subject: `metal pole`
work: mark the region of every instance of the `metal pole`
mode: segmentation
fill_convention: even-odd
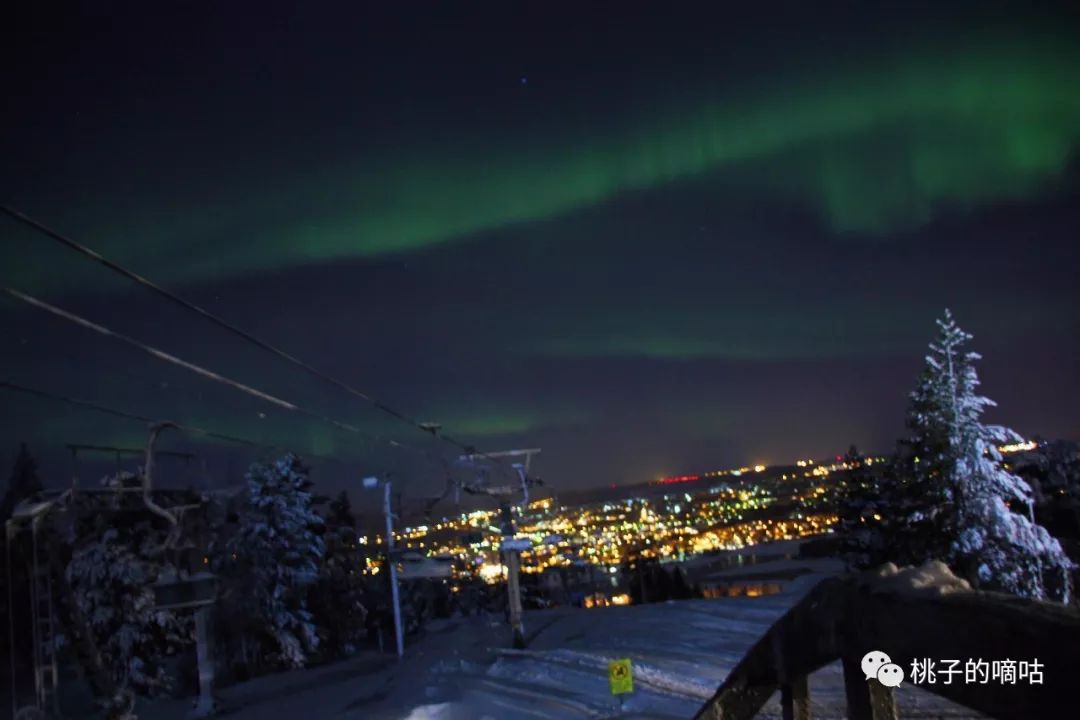
[[[9,621],[9,636],[12,708],[12,717],[14,717],[18,709],[16,678],[16,652],[13,589],[12,583],[13,577],[11,565],[12,559],[11,547],[14,534],[14,520],[8,520],[5,524],[5,541],[8,607]]]
[[[214,714],[214,671],[210,646],[211,636],[209,629],[211,606],[198,608],[195,614],[197,668],[199,683],[199,694],[192,711],[191,716],[195,718],[205,718]]]
[[[509,613],[513,636],[512,640],[514,648],[521,649],[525,647],[519,576],[520,568],[519,557],[519,551],[511,549],[506,552],[508,576],[508,591]]]
[[[42,664],[42,640],[40,636],[39,620],[40,616],[39,597],[37,584],[39,571],[37,534],[38,522],[38,517],[33,517],[30,522],[31,532],[31,550],[32,554],[30,583],[31,587],[31,602],[32,610],[31,615],[33,650],[35,697],[35,705],[40,709],[44,709],[41,672]]]
[[[391,502],[391,483],[387,479],[384,483],[384,513],[386,517],[387,549],[387,562],[389,566],[397,651],[399,661],[403,656],[403,634],[398,583],[395,559],[392,557],[394,545],[393,528],[393,516]]]
[[[72,471],[71,486],[73,490],[78,485],[78,451],[76,447],[71,447],[71,473]]]

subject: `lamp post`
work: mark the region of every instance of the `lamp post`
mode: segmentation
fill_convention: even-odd
[[[381,485],[384,490],[384,505],[383,509],[386,521],[387,557],[387,563],[389,568],[397,653],[399,660],[403,657],[403,636],[396,562],[393,556],[394,543],[393,530],[393,515],[391,501],[391,481],[371,476],[363,478],[363,488],[368,489],[376,489]]]

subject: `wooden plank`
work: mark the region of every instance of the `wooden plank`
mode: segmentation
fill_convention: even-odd
[[[776,622],[764,636],[751,648],[709,701],[697,712],[696,719],[744,720],[754,717],[783,682],[791,683],[792,679],[806,676],[836,658],[836,634],[833,627],[836,617],[843,617],[843,599],[848,587],[841,580],[830,579],[819,584],[791,611]]]

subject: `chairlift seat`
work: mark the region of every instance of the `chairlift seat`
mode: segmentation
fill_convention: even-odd
[[[163,581],[159,581],[151,585],[155,599],[154,608],[160,610],[196,609],[214,604],[217,594],[217,575],[207,572],[200,572],[182,579],[178,578],[170,578]]]

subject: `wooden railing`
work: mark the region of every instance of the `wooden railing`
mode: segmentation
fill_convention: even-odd
[[[849,720],[890,720],[899,716],[892,689],[864,676],[860,669],[861,657],[873,650],[883,651],[905,670],[908,685],[913,659],[965,659],[1039,661],[1043,683],[967,683],[962,675],[950,683],[917,684],[921,688],[992,718],[1024,720],[1078,716],[1077,704],[1080,675],[1080,612],[1058,604],[1027,600],[1006,595],[973,591],[939,594],[933,590],[895,591],[863,576],[824,580],[772,626],[733,669],[712,698],[699,711],[694,720],[747,720],[755,716],[778,689],[785,720],[811,720],[807,677],[833,661],[842,660],[847,712]]]

